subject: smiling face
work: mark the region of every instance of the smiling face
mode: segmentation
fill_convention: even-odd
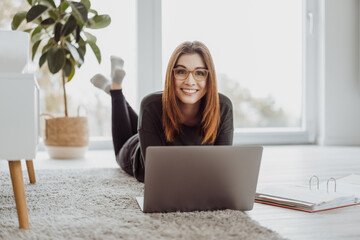
[[[195,70],[207,69],[206,68],[205,64],[202,58],[199,54],[195,53],[196,54],[184,54],[178,59],[177,63],[174,68],[178,69],[181,68],[185,69],[191,72],[186,79],[181,80],[175,77],[174,82],[175,80],[175,92],[178,99],[184,104],[189,105],[198,104],[200,99],[206,94],[206,87],[207,79],[198,81],[194,77],[194,75],[198,74]]]

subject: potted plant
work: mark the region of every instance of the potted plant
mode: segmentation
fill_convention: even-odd
[[[27,11],[22,11],[15,14],[12,21],[12,29],[16,30],[23,21],[30,23],[33,27],[23,30],[30,33],[30,39],[32,47],[32,61],[37,53],[42,53],[39,62],[39,68],[46,63],[51,74],[61,73],[64,104],[64,117],[56,118],[51,117],[45,120],[45,131],[44,142],[51,157],[56,158],[75,158],[82,157],[88,145],[88,124],[86,117],[68,117],[68,111],[66,89],[66,83],[70,81],[74,76],[76,69],[81,67],[84,62],[84,58],[87,51],[87,46],[90,46],[95,55],[98,62],[101,63],[101,53],[96,43],[97,38],[85,29],[94,29],[104,28],[110,24],[111,20],[110,16],[105,14],[101,15],[92,8],[89,0],[74,1],[62,0],[57,1],[51,0],[27,0],[31,8]]]

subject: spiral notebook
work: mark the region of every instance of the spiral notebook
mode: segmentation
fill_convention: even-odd
[[[309,186],[286,184],[262,187],[258,187],[254,202],[270,205],[292,209],[312,213],[350,206],[359,205],[360,203],[360,175],[356,174],[352,174],[338,179],[330,178],[324,183],[320,184],[318,177],[314,175],[309,180]]]

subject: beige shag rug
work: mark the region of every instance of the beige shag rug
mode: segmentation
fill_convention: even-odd
[[[30,184],[25,171],[24,176],[31,230],[18,230],[18,222],[9,172],[0,171],[0,239],[147,239],[255,239],[260,240],[283,239],[278,234],[258,224],[241,211],[228,210],[200,212],[155,214],[145,214],[141,212],[134,197],[142,196],[144,185],[126,174],[120,169],[83,169],[79,170],[36,170],[37,184]]]

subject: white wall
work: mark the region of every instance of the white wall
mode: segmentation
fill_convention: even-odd
[[[323,45],[322,51],[324,52],[321,62],[319,88],[319,134],[318,143],[325,145],[360,145],[360,90],[359,67],[359,0],[323,0],[324,8],[324,12],[320,14],[325,22],[322,39]]]

